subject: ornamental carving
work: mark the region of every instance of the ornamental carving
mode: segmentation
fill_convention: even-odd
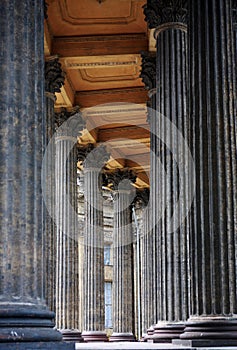
[[[62,71],[61,64],[58,57],[55,57],[45,62],[45,88],[46,92],[53,93],[54,95],[57,91],[59,93],[61,88],[64,84],[65,77],[65,73]]]
[[[144,11],[145,19],[148,23],[148,27],[151,29],[156,28],[164,24],[169,23],[178,23],[187,24],[187,0],[147,0],[147,5],[144,6]]]
[[[85,159],[90,152],[94,149],[94,145],[92,144],[86,144],[88,145],[83,146],[85,145],[79,145],[77,148],[77,161],[80,162],[84,162]]]
[[[110,154],[108,153],[105,145],[101,145],[97,147],[94,147],[86,156],[83,163],[84,167],[84,170],[93,169],[102,169],[107,161],[109,160],[110,156]]]
[[[145,86],[145,87],[147,90],[151,90],[155,88],[156,86],[156,54],[151,53],[147,52],[142,52],[141,55],[142,59],[142,63],[140,77]]]
[[[112,173],[108,173],[106,174],[108,185],[112,185],[111,186],[114,191],[124,190],[128,191],[131,190],[131,183],[135,183],[136,181],[136,176],[132,170],[128,169],[116,169],[116,171]]]
[[[64,136],[70,136],[74,138],[78,136],[79,136],[80,132],[85,128],[86,123],[84,119],[83,119],[78,106],[75,107],[69,111],[65,108],[61,108],[61,112],[55,113],[55,129],[57,133],[57,137]]]
[[[148,188],[146,188],[142,190],[137,190],[136,193],[136,197],[134,198],[133,203],[136,207],[141,208],[143,208],[147,206],[149,202],[149,200],[150,192]]]

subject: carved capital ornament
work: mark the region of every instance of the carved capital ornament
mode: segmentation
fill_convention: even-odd
[[[147,0],[147,3],[144,7],[144,11],[145,19],[148,23],[149,30],[150,29],[162,27],[164,31],[165,29],[170,28],[186,29],[187,23],[187,0]]]

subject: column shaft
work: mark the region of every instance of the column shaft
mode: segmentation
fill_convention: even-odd
[[[196,178],[196,195],[194,201],[192,216],[192,227],[190,237],[191,247],[190,251],[191,259],[191,317],[182,338],[191,340],[187,344],[199,346],[224,346],[236,344],[237,314],[236,295],[236,246],[237,224],[237,204],[236,139],[235,120],[236,116],[234,83],[235,78],[234,67],[234,52],[231,9],[231,0],[220,0],[200,1],[190,0],[190,27],[189,48],[190,52],[189,61],[190,81],[189,85],[190,93],[190,115],[191,127],[190,144],[195,162]]]
[[[62,332],[64,340],[69,340],[82,341],[81,334],[78,330],[79,306],[79,297],[78,293],[79,289],[78,272],[78,229],[77,206],[77,146],[77,137],[84,126],[84,122],[81,116],[78,112],[78,107],[75,111],[69,112],[63,109],[61,113],[56,113],[56,121],[58,128],[55,134],[56,164],[55,175],[55,182],[56,192],[55,196],[56,202],[56,253],[56,326]]]
[[[127,170],[123,171],[118,170],[117,172],[113,174],[113,182],[115,191],[114,210],[114,221],[113,244],[113,325],[113,333],[109,341],[134,341],[134,322],[133,318],[134,312],[134,297],[133,274],[133,244],[132,223],[131,200],[131,190],[130,179],[134,181],[134,175]]]
[[[45,287],[45,272],[43,222],[44,216],[41,186],[41,170],[45,139],[44,81],[43,20],[43,0],[34,1],[26,0],[22,1],[20,5],[15,1],[2,0],[0,6],[1,13],[0,22],[1,49],[0,62],[0,75],[3,88],[0,97],[0,157],[1,161],[0,172],[0,217],[1,234],[0,239],[0,313],[1,325],[0,330],[1,348],[7,349],[8,345],[3,342],[37,342],[37,345],[28,345],[41,348],[40,341],[44,342],[44,349],[61,349],[61,334],[53,329],[53,322],[54,314],[46,308],[44,291]]]
[[[156,53],[150,53],[142,52],[142,64],[141,77],[150,98],[149,102],[147,103],[148,111],[148,122],[150,125],[150,147],[152,151],[150,153],[150,186],[152,189],[150,192],[150,204],[149,233],[148,231],[145,238],[146,246],[147,273],[148,277],[146,290],[147,308],[148,318],[149,322],[146,326],[148,334],[144,338],[145,341],[152,335],[154,330],[153,327],[156,323],[157,319],[157,280],[156,276],[157,270],[157,258],[156,254],[157,244],[157,239],[156,212],[156,205],[157,201],[156,192],[157,181],[156,178],[155,165],[157,161],[156,150],[157,146],[156,129],[157,128],[156,117]]]
[[[104,318],[105,318],[104,295],[104,241],[103,218],[103,199],[101,191],[102,189],[102,175],[101,170],[109,157],[104,146],[96,148],[87,155],[84,162],[84,177],[85,199],[85,220],[84,243],[84,315],[84,329],[82,335],[85,341],[108,341],[105,331],[104,333],[105,325]]]
[[[186,209],[187,184],[185,180],[185,171],[184,140],[188,135],[188,126],[186,100],[187,90],[187,6],[186,1],[171,1],[167,2],[160,0],[156,1],[148,0],[147,5],[144,12],[150,28],[156,28],[155,32],[157,53],[156,62],[156,83],[157,87],[156,98],[156,110],[151,121],[151,132],[155,133],[151,140],[151,175],[153,180],[151,184],[151,197],[153,208],[153,221],[155,218],[155,241],[157,292],[157,324],[152,338],[154,342],[170,342],[181,334],[184,328],[183,322],[187,319],[189,313],[188,292],[188,275],[187,244],[188,222],[177,224],[180,219],[184,214]],[[177,205],[179,201],[178,212]]]
[[[56,229],[55,224],[50,214],[50,213],[55,211],[55,145],[51,143],[52,151],[47,153],[47,164],[46,175],[47,173],[46,189],[45,193],[47,197],[46,200],[50,208],[45,208],[46,214],[45,226],[46,242],[46,303],[51,310],[55,311],[56,278]],[[54,56],[47,59],[45,63],[45,78],[46,112],[46,148],[52,138],[55,131],[55,118],[54,105],[56,98],[55,92],[60,92],[60,89],[64,82],[64,75],[61,68],[61,65],[58,58]]]

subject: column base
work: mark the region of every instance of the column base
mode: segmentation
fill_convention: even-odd
[[[0,343],[7,342],[5,343],[18,342],[54,342],[61,341],[62,337],[61,333],[54,328],[55,325],[54,320],[55,313],[49,311],[45,308],[41,308],[35,305],[17,304],[2,304],[0,307]]]
[[[185,325],[182,323],[173,323],[159,322],[154,328],[154,334],[149,338],[152,339],[153,343],[172,343],[173,338],[174,339],[179,339],[181,334],[184,332]]]
[[[180,346],[182,342],[185,346],[196,347],[200,347],[207,346],[211,347],[222,346],[232,346],[237,344],[237,318],[211,317],[193,317],[185,324],[185,328],[183,333],[180,337],[180,341],[175,341],[173,342],[176,346],[179,342]]]
[[[36,349],[43,350],[75,350],[75,344],[73,343],[57,342],[24,342],[20,343],[0,343],[0,350],[38,350]]]
[[[78,342],[82,342],[84,341],[82,337],[81,332],[78,331],[80,330],[68,329],[63,329],[65,330],[60,330],[60,334],[61,333],[63,337],[63,341],[67,342],[69,341]]]
[[[148,342],[152,341],[152,337],[154,334],[154,326],[152,325],[147,331],[147,333],[144,337],[144,342]]]
[[[99,331],[85,331],[82,333],[82,337],[85,342],[108,342],[108,338],[105,332]]]
[[[120,341],[132,342],[136,341],[135,336],[131,333],[113,333],[110,337],[109,341],[112,342],[122,342]]]

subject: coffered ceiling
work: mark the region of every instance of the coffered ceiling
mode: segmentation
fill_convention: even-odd
[[[149,187],[149,148],[150,142],[149,127],[146,121],[146,102],[148,98],[147,93],[139,76],[141,67],[141,51],[148,51],[152,44],[143,13],[143,6],[147,0],[47,0],[48,6],[48,17],[45,23],[45,56],[58,56],[66,76],[65,83],[57,97],[55,105],[56,110],[65,107],[69,109],[77,105],[79,106],[87,123],[87,127],[79,139],[80,143],[93,143],[98,144],[105,143],[111,154],[110,161],[106,164],[107,169],[127,167],[134,169],[138,175],[136,187]]]

